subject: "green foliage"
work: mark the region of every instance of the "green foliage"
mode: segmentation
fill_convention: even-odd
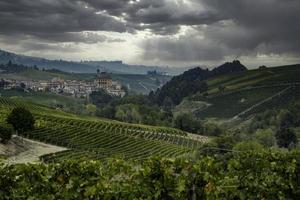
[[[92,104],[88,104],[87,106],[86,104],[86,110],[88,113],[88,114],[93,116],[93,114],[94,116],[97,110],[96,106]]]
[[[223,157],[223,155],[230,154],[230,151],[231,153],[234,146],[238,141],[237,140],[234,136],[228,135],[222,135],[219,137],[217,137],[213,139],[208,143],[202,145],[199,150],[200,155],[209,155],[207,156],[217,155],[221,157]],[[227,155],[230,157],[231,157],[231,155]],[[226,159],[225,157],[224,159]]]
[[[242,141],[244,142],[240,142],[236,144],[233,148],[233,150],[238,151],[256,151],[258,152],[263,150],[263,144],[262,146],[259,142],[255,141]]]
[[[117,119],[121,121],[135,123],[141,123],[141,116],[139,112],[138,111],[138,107],[136,105],[130,104],[123,104],[125,105],[121,105],[116,108],[116,113],[115,115],[116,119]]]
[[[100,107],[105,105],[109,103],[113,100],[113,97],[106,92],[107,91],[101,90],[100,91],[94,92],[93,91],[90,95],[90,99],[91,103]]]
[[[14,108],[8,116],[6,122],[7,120],[7,123],[12,125],[14,129],[15,130],[21,133],[35,129],[34,128],[35,119],[31,113],[31,112],[26,109],[22,107],[16,107],[18,108]]]
[[[273,130],[269,129],[264,129],[266,130],[260,129],[256,131],[254,136],[260,143],[261,144],[266,147],[271,147],[275,145],[276,141]]]
[[[111,106],[106,106],[102,108],[98,108],[96,111],[96,116],[104,118],[113,119],[115,118],[115,111],[116,113],[115,107]]]
[[[219,136],[223,134],[224,133],[224,129],[223,131],[219,126],[219,125],[216,124],[211,122],[207,122],[203,124],[203,135],[210,136]]]
[[[185,113],[180,115],[179,115],[175,118],[174,123],[175,128],[177,128],[188,132],[195,133],[201,133],[203,132],[203,128],[202,123],[201,121],[196,119],[196,117],[191,114]]]
[[[110,159],[105,162],[87,161],[79,162],[67,161],[57,164],[52,164],[0,166],[0,196],[4,199],[98,199],[149,199],[157,200],[161,199],[168,200],[205,199],[211,200],[218,199],[298,199],[300,193],[299,184],[300,176],[299,151],[285,153],[277,152],[256,152],[240,153],[235,155],[226,163],[215,157],[203,157],[199,160],[191,159],[168,159],[152,158],[140,163],[127,162],[121,159]]]
[[[269,110],[264,112],[256,114],[254,118],[251,122],[249,126],[247,131],[250,133],[254,133],[259,130],[274,128],[276,129],[276,126],[277,128],[279,121],[278,123],[277,111],[273,110]]]
[[[0,135],[1,143],[4,143],[5,144],[11,139],[12,135],[12,130],[9,128],[4,127],[0,126]]]

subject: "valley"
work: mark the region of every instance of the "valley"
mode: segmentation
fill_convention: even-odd
[[[98,81],[107,84],[117,80],[123,85],[127,84],[126,94],[122,96],[115,96],[104,90],[95,91],[83,97],[78,97],[46,90],[36,91],[30,88],[25,89],[19,86],[0,89],[0,124],[3,144],[0,144],[0,177],[7,182],[11,182],[22,176],[23,186],[18,185],[6,186],[0,182],[0,187],[7,187],[7,191],[19,191],[13,195],[17,198],[24,188],[35,188],[35,183],[30,176],[26,177],[21,175],[26,171],[42,176],[51,177],[49,183],[43,182],[44,178],[36,180],[38,185],[42,184],[47,191],[51,184],[63,188],[56,192],[55,198],[67,197],[65,192],[69,191],[71,196],[76,195],[81,197],[114,198],[119,195],[130,199],[130,195],[124,191],[129,187],[130,193],[143,198],[146,191],[153,196],[152,185],[144,185],[158,174],[173,182],[169,183],[168,194],[182,194],[183,199],[197,197],[218,195],[218,190],[223,190],[222,195],[237,195],[239,185],[245,185],[251,189],[251,182],[239,181],[245,178],[253,181],[252,173],[256,173],[257,166],[266,173],[264,177],[270,177],[273,172],[277,176],[271,179],[270,188],[274,180],[285,179],[287,166],[292,167],[289,173],[293,187],[297,184],[299,150],[300,102],[299,65],[268,68],[264,69],[248,70],[237,61],[219,66],[212,70],[192,69],[179,76],[172,77],[161,75],[110,74],[110,81]],[[47,81],[52,84],[54,80],[63,78],[72,82],[91,81],[95,80],[95,74],[74,74],[55,70],[43,71],[16,65],[19,72],[1,73],[0,76],[5,80],[13,79],[14,84],[26,80]],[[32,115],[33,123],[31,128],[25,131],[14,127],[25,122],[21,119],[12,124],[8,120],[16,109],[22,109]],[[87,192],[90,188],[79,183],[84,181],[88,184],[94,183],[94,177],[102,185],[97,189]],[[134,182],[143,183],[143,192],[134,189]],[[6,131],[14,133],[8,141],[4,140]],[[234,185],[235,190],[227,190],[225,184]],[[31,189],[37,197],[41,196],[40,191]],[[182,190],[174,182],[178,181],[186,189]],[[280,163],[280,168],[272,168],[274,162]],[[293,188],[291,196],[298,195],[298,191]],[[215,188],[210,192],[206,191],[213,183]],[[199,180],[205,184],[196,189]],[[159,180],[155,184],[162,184],[165,180]],[[0,194],[9,195],[4,191],[0,190]],[[51,192],[45,191],[45,195],[49,196]],[[99,167],[101,171],[101,179],[99,179]],[[83,187],[85,192],[78,193]],[[99,195],[97,191],[106,191]],[[289,183],[281,181],[285,186]],[[226,177],[231,177],[229,183]],[[4,175],[9,171],[9,176]],[[282,186],[281,191],[286,191]]]

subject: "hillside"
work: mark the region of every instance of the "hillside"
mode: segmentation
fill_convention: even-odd
[[[22,136],[31,139],[62,147],[68,148],[68,150],[57,153],[42,156],[42,161],[49,162],[55,160],[62,160],[68,158],[77,159],[81,158],[102,159],[117,156],[121,156],[127,159],[143,159],[150,156],[177,157],[192,153],[198,147],[208,140],[205,136],[195,141],[188,133],[175,129],[171,128],[150,126],[129,124],[105,119],[101,120],[95,118],[89,117],[78,116],[60,111],[50,109],[46,107],[7,98],[0,98],[1,119],[0,123],[4,123],[5,118],[11,109],[17,106],[24,106],[33,112],[36,122],[34,131],[22,134]]]
[[[268,109],[277,108],[281,108],[288,105],[289,103],[300,100],[299,93],[300,89],[300,65],[293,65],[289,66],[284,66],[252,70],[236,73],[223,75],[207,79],[208,90],[206,94],[197,94],[192,97],[193,100],[198,101],[202,101],[210,104],[210,106],[195,113],[201,118],[231,118],[237,116],[246,117],[254,113],[261,112]]]
[[[203,69],[199,67],[191,69],[187,71],[180,75],[174,77],[161,88],[151,95],[154,100],[160,105],[166,104],[166,102],[177,105],[184,99],[182,98],[198,93],[206,92],[208,88],[206,81],[207,79],[223,75],[230,74],[235,74],[241,72],[247,71],[247,68],[243,65],[237,60],[232,61],[234,62],[227,62],[222,65],[211,70]]]

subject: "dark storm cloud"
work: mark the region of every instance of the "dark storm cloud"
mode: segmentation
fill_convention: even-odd
[[[281,53],[289,51],[289,47],[291,52],[300,51],[300,0],[235,0],[202,0],[209,7],[217,11],[217,14],[225,19],[231,19],[235,25],[230,25],[226,27],[217,27],[206,35],[217,38],[231,48],[239,48],[247,50],[253,50],[262,45],[266,46],[266,51],[270,51],[273,49],[274,53]],[[288,45],[283,45],[281,51],[279,43],[284,43]],[[272,48],[276,46],[280,48],[278,49]]]
[[[90,31],[103,31],[126,32],[126,27],[123,23],[111,16],[99,12],[94,8],[85,6],[87,5],[84,1],[74,0],[13,0],[15,1],[7,0],[2,0],[0,3],[0,34],[22,34],[42,36],[46,38],[51,37],[51,35],[73,32]]]
[[[213,11],[205,11],[198,9],[201,5],[197,2],[194,2],[192,6],[187,4],[182,0],[141,0],[139,1],[135,0],[129,1],[131,0],[106,0],[102,1],[92,0],[87,0],[90,6],[100,10],[104,10],[111,15],[121,17],[125,20],[128,29],[132,28],[138,30],[143,30],[148,29],[152,31],[156,34],[160,34],[164,35],[169,34],[175,34],[179,31],[179,26],[184,25],[189,25],[210,24],[215,22],[219,20]]]
[[[278,54],[284,56],[300,56],[300,0],[294,0],[0,0],[0,34],[2,38],[7,38],[6,43],[13,42],[9,37],[26,41],[33,40],[42,44],[67,43],[82,43],[91,44],[99,42],[122,42],[123,40],[112,38],[108,35],[85,33],[89,31],[106,31],[137,34],[141,31],[150,30],[155,37],[150,38],[141,45],[145,51],[144,58],[149,60],[156,58],[163,60],[182,61],[221,60],[228,56],[254,56],[258,54]],[[190,27],[189,31],[183,34],[182,27]]]
[[[91,32],[82,32],[78,33],[74,32],[70,32],[66,33],[53,33],[51,34],[37,33],[33,39],[40,39],[44,41],[55,43],[57,42],[66,43],[71,43],[69,42],[78,43],[83,43],[90,44],[106,42],[111,43],[111,42],[124,41],[124,40],[117,39],[113,39],[109,37],[104,35]]]
[[[200,35],[198,31],[191,31],[186,34],[181,36],[177,38],[169,37],[160,37],[143,42],[142,46],[145,51],[143,58],[146,60],[158,59],[164,61],[178,61],[185,62],[190,61],[190,62],[202,60],[202,61],[211,60],[220,60],[224,58],[228,53],[234,53],[227,48],[221,45],[217,42],[208,38],[204,38]]]
[[[300,56],[300,1],[296,0],[237,0],[198,0],[205,8],[215,14],[214,18],[218,18],[218,21],[207,26],[196,26],[194,35],[202,35],[202,38],[193,37],[189,32],[177,39],[171,39],[168,37],[157,38],[151,39],[143,43],[142,46],[146,50],[144,56],[147,59],[159,58],[162,60],[176,60],[180,61],[185,58],[197,61],[222,60],[227,56],[251,56],[255,57],[258,54],[263,54],[270,55],[277,54],[283,56]]]

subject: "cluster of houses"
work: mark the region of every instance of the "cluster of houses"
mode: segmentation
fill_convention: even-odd
[[[0,87],[4,89],[22,88],[26,90],[39,91],[47,91],[58,94],[63,94],[70,95],[77,98],[88,98],[91,93],[95,91],[104,90],[112,96],[117,96],[121,97],[125,96],[126,92],[122,89],[122,85],[117,81],[113,81],[109,73],[101,72],[103,73],[99,73],[94,81],[88,81],[68,80],[64,80],[60,78],[54,78],[50,81],[26,80],[22,81],[16,80],[0,80]]]

